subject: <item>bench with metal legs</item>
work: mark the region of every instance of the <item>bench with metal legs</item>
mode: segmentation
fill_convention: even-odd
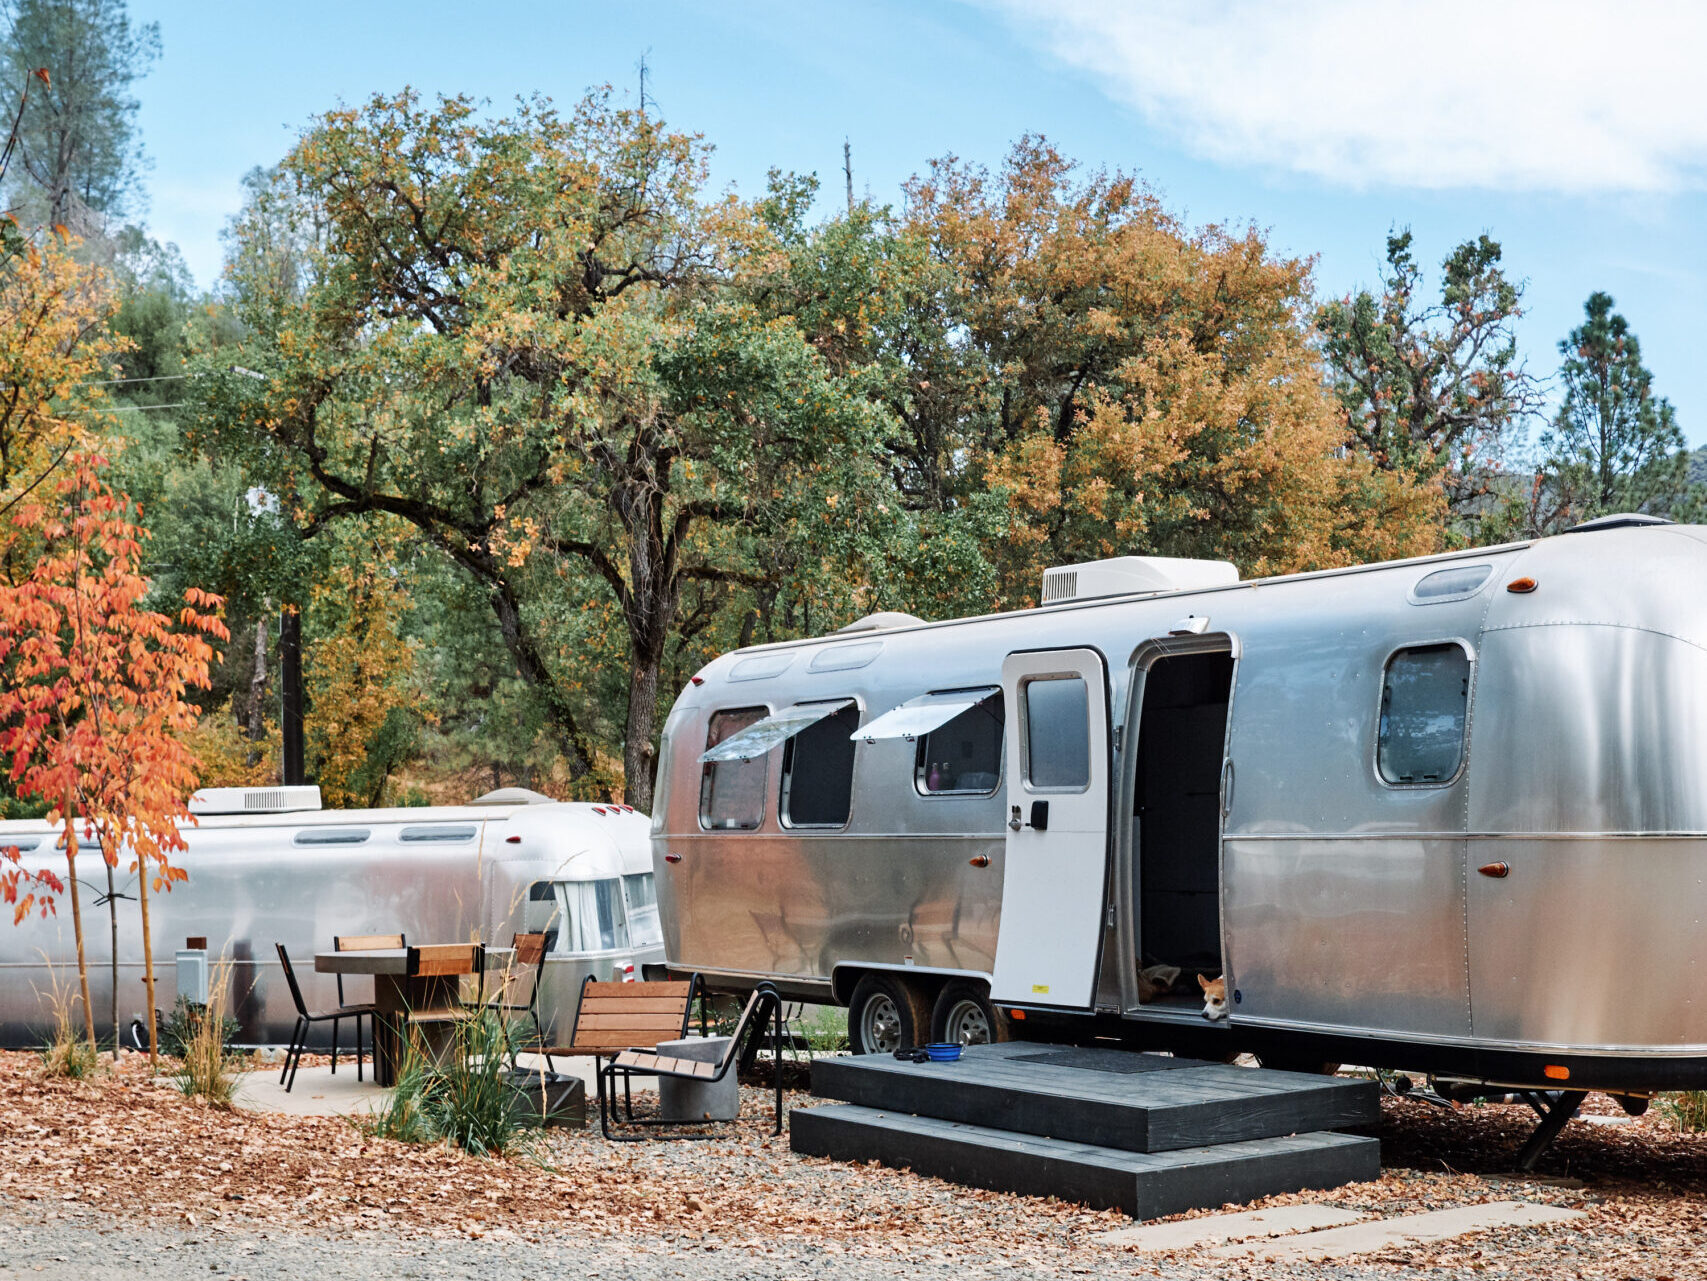
[[[622,1078],[625,1107],[621,1125],[640,1127],[692,1126],[732,1123],[700,1119],[668,1120],[661,1117],[634,1118],[629,1082],[636,1075],[708,1084],[720,1081],[736,1069],[745,1044],[755,1051],[765,1034],[767,1021],[772,1025],[775,1135],[783,1132],[782,1076],[783,1004],[776,986],[764,981],[755,988],[742,1011],[723,1054],[716,1063],[680,1059],[654,1052],[622,1051],[598,1072],[598,1100],[602,1134],[611,1141],[637,1141],[645,1135],[614,1133],[611,1126],[618,1077]],[[711,1138],[712,1134],[698,1133],[669,1136],[679,1138]]]

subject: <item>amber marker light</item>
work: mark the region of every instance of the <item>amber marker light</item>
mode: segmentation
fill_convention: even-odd
[[[1025,1011],[1020,1009],[1011,1009],[1010,1014],[1011,1018],[1016,1021],[1024,1021],[1026,1017]]]
[[[1561,1065],[1545,1065],[1543,1069],[1544,1076],[1551,1080],[1568,1080],[1570,1076],[1570,1071],[1568,1067]]]
[[[1537,589],[1538,583],[1531,577],[1521,577],[1508,582],[1506,589],[1509,593],[1518,594],[1527,594],[1532,593]]]

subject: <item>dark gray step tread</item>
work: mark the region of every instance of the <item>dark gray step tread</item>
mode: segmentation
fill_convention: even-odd
[[[1375,1082],[1146,1056],[1171,1066],[1165,1070],[1125,1073],[1023,1061],[1022,1056],[1049,1048],[1025,1043],[970,1047],[960,1062],[915,1064],[882,1055],[819,1060],[813,1064],[813,1092],[817,1096],[865,1106],[1067,1140],[1152,1152],[1370,1124],[1379,1118],[1379,1093]],[[1102,1061],[1101,1056],[1136,1052],[1092,1048],[1083,1051],[1087,1065]]]
[[[1378,1140],[1323,1131],[1149,1153],[1048,1138],[846,1104],[793,1110],[790,1117],[791,1148],[800,1154],[880,1163],[968,1185],[1025,1195],[1054,1196],[1100,1209],[1118,1208],[1140,1219],[1307,1189],[1323,1189],[1380,1177]]]

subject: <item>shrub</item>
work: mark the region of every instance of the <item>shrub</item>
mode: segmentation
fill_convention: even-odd
[[[849,1045],[847,1012],[843,1008],[831,1006],[816,1007],[810,1017],[802,1019],[798,1025],[799,1033],[813,1053],[832,1053],[847,1049]]]
[[[159,1047],[162,1053],[181,1059],[186,1058],[191,1046],[201,1035],[212,1008],[200,1006],[179,995],[171,1012],[161,1020],[158,1027]],[[219,1018],[221,1047],[228,1051],[232,1040],[240,1029],[239,1021],[222,1010]]]
[[[1694,1132],[1707,1131],[1707,1090],[1697,1090],[1659,1096],[1656,1101],[1662,1114],[1674,1128],[1682,1132]]]

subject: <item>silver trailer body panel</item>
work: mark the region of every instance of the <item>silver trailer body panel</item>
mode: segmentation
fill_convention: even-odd
[[[1413,561],[1158,595],[1117,598],[763,647],[718,658],[682,693],[665,726],[653,835],[666,949],[672,965],[741,983],[769,977],[796,991],[847,999],[853,976],[877,970],[988,977],[996,965],[1015,782],[1010,768],[987,795],[926,795],[912,741],[857,742],[848,822],[836,831],[790,828],[782,807],[786,747],[759,756],[764,808],[752,830],[711,829],[701,820],[702,754],[715,715],[740,708],[772,713],[801,702],[853,699],[861,726],[922,694],[1000,685],[1007,656],[1033,650],[1090,648],[1106,659],[1113,733],[1103,744],[1115,784],[1107,835],[1109,872],[1094,1009],[1129,1020],[1167,1022],[1182,1011],[1139,1004],[1135,970],[1149,955],[1141,919],[1147,893],[1215,914],[1233,1024],[1417,1045],[1671,1060],[1707,1056],[1707,1004],[1696,996],[1707,954],[1707,529],[1657,526],[1609,529]],[[1149,664],[1192,652],[1222,654],[1225,737],[1217,834],[1209,886],[1161,883],[1194,870],[1146,862],[1135,780],[1148,726],[1152,750],[1214,728],[1144,712]],[[1463,732],[1450,776],[1389,781],[1378,764],[1390,661],[1449,651],[1464,674]],[[1506,585],[1527,576],[1537,589],[1510,593]],[[1034,1010],[1069,1008],[1039,993]],[[1006,731],[1017,724],[1009,686]]]
[[[335,977],[313,973],[313,953],[331,950],[333,936],[403,931],[411,942],[481,941],[504,947],[514,932],[540,928],[557,932],[542,972],[540,1021],[568,1035],[582,977],[638,977],[641,965],[661,962],[646,817],[613,807],[553,803],[211,816],[183,830],[187,849],[173,858],[190,879],[150,899],[158,1005],[169,1010],[173,1002],[173,955],[189,936],[206,936],[211,955],[231,962],[232,1008],[243,1044],[283,1044],[297,1016],[273,944],[284,943],[311,1008],[336,1004]],[[34,915],[0,935],[0,1045],[37,1045],[50,1021],[54,986],[75,995],[77,970],[69,900],[52,916]],[[98,1033],[109,1032],[112,945],[108,914],[94,899],[106,886],[101,855],[84,851],[78,858],[91,995]],[[144,1011],[143,963],[134,874],[124,863],[114,872],[119,894],[118,972],[120,1025]],[[46,823],[0,822],[0,845],[36,840],[39,847],[23,855],[26,865],[65,869]],[[366,980],[344,980],[347,1000],[366,1000]]]

